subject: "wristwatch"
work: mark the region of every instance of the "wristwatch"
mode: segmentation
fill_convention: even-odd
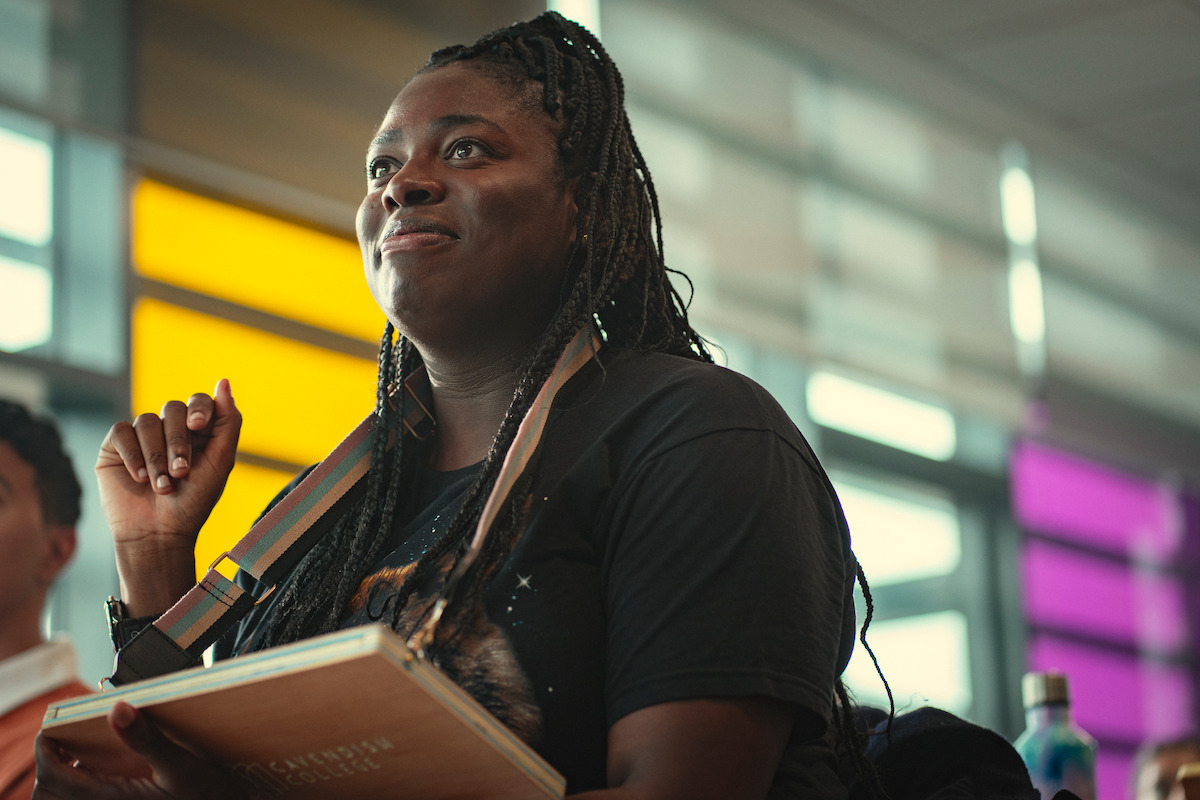
[[[153,616],[148,616],[133,618],[128,617],[125,605],[120,599],[109,596],[106,602],[106,610],[109,623],[111,640],[115,651],[119,651],[127,644],[141,631],[154,622],[157,617]]]

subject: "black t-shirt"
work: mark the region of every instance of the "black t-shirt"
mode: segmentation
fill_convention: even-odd
[[[677,357],[607,348],[568,383],[556,400],[534,468],[527,525],[508,558],[490,579],[479,613],[453,632],[453,648],[439,650],[439,666],[567,776],[569,793],[605,787],[606,731],[619,718],[652,704],[689,698],[759,696],[783,701],[797,709],[793,735],[769,797],[843,797],[836,760],[824,737],[836,681],[854,645],[853,564],[846,525],[832,488],[808,445],[778,404],[758,385],[729,370]],[[390,548],[348,610],[347,625],[388,618],[388,593],[454,515],[475,475],[474,467],[451,474],[414,470]],[[219,649],[234,653],[265,606]]]

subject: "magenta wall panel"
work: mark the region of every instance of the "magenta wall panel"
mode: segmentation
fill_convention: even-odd
[[[1028,540],[1023,548],[1022,567],[1026,619],[1033,625],[1074,631],[1128,645],[1134,645],[1159,652],[1175,652],[1187,644],[1188,634],[1183,591],[1178,581],[1159,573],[1131,569],[1126,565],[1039,540]]]
[[[1024,528],[1097,547],[1159,561],[1166,561],[1178,551],[1181,540],[1181,521],[1176,496],[1157,484],[1132,478],[1121,473],[1034,443],[1024,442],[1014,450],[1011,476],[1014,514]]]
[[[1027,669],[1036,670],[1058,669],[1069,676],[1076,722],[1101,742],[1097,770],[1099,800],[1126,800],[1132,748],[1144,742],[1177,736],[1194,728],[1197,715],[1197,683],[1187,664],[1195,657],[1200,617],[1200,582],[1186,577],[1200,572],[1200,499],[1179,487],[1138,478],[1039,444],[1024,442],[1012,451],[1011,478],[1013,514],[1027,533],[1020,552],[1024,614],[1031,632],[1027,641]]]
[[[1096,771],[1097,789],[1098,800],[1128,800],[1128,788],[1130,779],[1131,763],[1127,756],[1110,754],[1101,749],[1097,757]]]
[[[1056,669],[1068,675],[1072,697],[1073,716],[1078,724],[1093,735],[1135,742],[1178,735],[1190,729],[1192,698],[1191,680],[1186,668],[1139,661],[1118,653],[1065,641],[1048,635],[1033,635],[1027,649],[1030,670]]]

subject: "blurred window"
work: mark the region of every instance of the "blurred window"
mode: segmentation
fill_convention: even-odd
[[[187,192],[152,180],[142,180],[134,193],[133,263],[139,275],[373,343],[379,340],[385,322],[362,277],[362,259],[357,243],[264,214]]]
[[[47,0],[0,0],[0,89],[28,103],[37,103],[44,100],[49,90],[51,69],[50,47],[51,33],[51,3]]]
[[[928,590],[931,579],[946,579],[958,571],[962,563],[962,535],[957,507],[947,497],[931,487],[870,478],[844,470],[830,472],[849,525],[854,549],[883,618],[872,621],[867,636],[900,709],[930,704],[964,715],[971,714],[973,700],[968,617],[960,608],[946,608],[957,600]],[[886,692],[864,647],[859,643],[844,678],[860,701],[887,708]],[[909,598],[903,603],[888,602],[888,596]],[[866,607],[859,603],[860,625]]]
[[[44,344],[50,340],[52,329],[52,280],[47,268],[0,256],[0,311],[0,349],[14,352],[28,349]]]
[[[853,536],[854,551],[873,588],[952,573],[961,561],[961,535],[956,510],[952,504],[934,495],[909,495],[905,497],[867,487],[851,478],[834,475],[835,485]]]
[[[302,468],[323,458],[375,405],[376,342],[384,322],[362,280],[348,280],[348,272],[361,275],[361,258],[357,244],[310,228],[146,179],[135,189],[132,208],[133,260],[138,279],[130,333],[132,406],[136,411],[159,408],[168,399],[185,399],[195,391],[210,392],[220,378],[228,378],[244,421],[235,468],[220,502],[201,533],[196,556],[198,572],[243,535],[268,501]]]
[[[841,430],[933,459],[946,460],[954,456],[956,441],[954,416],[944,408],[916,400],[829,372],[819,371],[810,376],[807,388],[808,411],[811,418],[822,425]]]
[[[211,392],[219,378],[228,378],[245,421],[239,447],[248,453],[300,466],[319,461],[374,407],[376,367],[375,360],[353,357],[250,326],[145,297],[135,304],[132,331],[132,405],[140,411],[160,408],[167,399],[185,399],[195,391]]]
[[[0,175],[4,176],[0,184],[0,235],[37,247],[47,244],[53,233],[52,205],[53,201],[53,156],[50,143],[43,139],[22,134],[0,126]]]
[[[971,713],[972,695],[967,619],[960,611],[942,611],[933,613],[888,620],[873,623],[868,634],[868,640],[881,665],[895,700],[898,713],[928,704],[964,716]],[[859,702],[887,709],[887,698],[869,656],[860,644],[856,649],[843,678]]]

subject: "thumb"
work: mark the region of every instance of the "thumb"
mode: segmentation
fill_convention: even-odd
[[[175,776],[188,771],[196,759],[194,755],[166,736],[159,727],[145,715],[127,703],[117,702],[109,712],[108,721],[120,740],[147,761],[156,773],[165,777]]]
[[[167,796],[181,800],[218,797],[224,800],[244,800],[249,797],[248,787],[241,780],[226,772],[214,761],[208,760],[168,737],[158,725],[146,715],[124,702],[116,702],[108,715],[108,721],[122,742],[146,760],[153,770],[153,782]]]
[[[233,399],[230,382],[223,378],[217,383],[213,393],[214,413],[212,428],[212,437],[207,447],[216,462],[231,469],[235,457],[242,424],[242,416]]]

